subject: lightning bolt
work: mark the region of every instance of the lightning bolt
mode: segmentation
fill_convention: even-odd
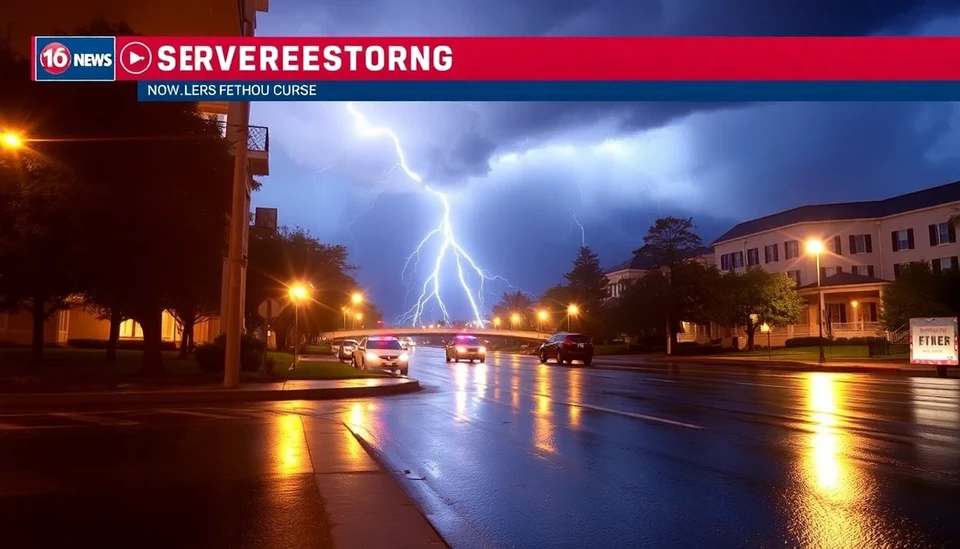
[[[581,235],[581,247],[586,247],[585,238],[585,230],[583,225],[578,221],[576,213],[573,209],[569,209],[572,217],[572,224],[574,224],[580,229]]]
[[[425,183],[421,175],[410,168],[399,137],[391,128],[374,126],[352,103],[347,103],[345,107],[355,120],[358,132],[366,137],[386,137],[392,142],[398,161],[397,166],[412,180],[421,185],[425,191],[436,198],[442,209],[442,215],[437,227],[427,233],[407,259],[401,274],[401,280],[413,265],[413,273],[419,264],[421,254],[425,246],[438,238],[442,244],[432,264],[432,270],[424,281],[416,302],[402,317],[404,322],[411,322],[413,326],[421,325],[425,308],[432,300],[436,301],[445,322],[450,322],[450,317],[447,308],[441,297],[441,269],[447,256],[452,255],[457,268],[457,277],[461,287],[469,302],[476,324],[481,327],[484,325],[483,308],[484,281],[496,280],[508,281],[481,268],[459,243],[456,237],[451,220],[452,212],[448,197],[442,192]],[[476,291],[472,290],[468,280],[467,271],[471,271],[480,280]]]

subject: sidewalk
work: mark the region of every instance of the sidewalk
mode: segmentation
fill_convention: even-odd
[[[350,548],[379,548],[388,546],[392,548],[446,548],[446,544],[403,490],[398,482],[403,475],[386,471],[370,454],[346,425],[335,421],[303,417],[303,430],[307,441],[314,479],[324,503],[335,547]]]
[[[593,363],[600,367],[609,367],[615,369],[627,369],[683,365],[695,365],[710,366],[729,365],[771,370],[817,372],[856,373],[881,373],[893,375],[906,375],[910,376],[935,375],[936,371],[935,367],[923,365],[913,365],[903,362],[871,361],[831,361],[821,364],[816,361],[794,360],[758,357],[749,358],[734,356],[719,356],[715,355],[701,356],[609,355],[595,358]]]
[[[277,382],[244,383],[236,390],[225,389],[219,384],[173,387],[124,387],[111,391],[40,393],[0,393],[0,407],[47,407],[98,404],[173,404],[292,400],[315,400],[376,397],[418,391],[421,385],[415,378],[375,378],[332,380],[292,380]]]

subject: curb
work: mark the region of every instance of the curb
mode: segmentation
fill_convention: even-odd
[[[410,379],[401,383],[389,385],[368,387],[364,386],[334,388],[330,387],[280,390],[240,390],[218,389],[180,392],[170,391],[26,394],[0,394],[0,408],[47,408],[59,406],[129,404],[185,404],[251,402],[301,400],[324,400],[386,396],[414,392],[422,389],[417,379]]]
[[[652,367],[666,367],[690,365],[701,366],[726,366],[726,365],[771,371],[855,373],[862,373],[896,375],[914,375],[922,372],[902,368],[867,366],[824,366],[785,361],[752,361],[729,359],[720,359],[680,360],[674,359],[670,361],[664,360],[654,360],[629,366],[610,363],[595,362],[596,367],[603,369],[620,370],[639,370]]]

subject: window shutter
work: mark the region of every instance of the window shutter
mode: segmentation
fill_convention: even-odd
[[[956,256],[953,256],[949,259],[951,259],[951,267],[952,269],[956,269],[960,268],[960,257]]]
[[[914,231],[912,228],[908,229],[907,228],[908,249],[914,249],[915,247]]]
[[[942,263],[940,259],[934,259],[931,263],[932,271],[936,274],[940,274],[942,271]]]
[[[846,323],[847,321],[846,308],[846,304],[840,304],[839,307],[839,318],[840,318],[839,322],[842,323]]]
[[[821,279],[826,278],[826,268],[824,267],[820,267],[820,277]]]
[[[837,266],[836,269],[836,273],[842,273],[843,271],[843,270],[842,266]]]
[[[892,231],[891,235],[892,249],[895,252],[899,251],[899,244],[898,231]]]
[[[937,227],[934,223],[928,226],[929,238],[930,246],[937,246]]]
[[[856,236],[854,235],[850,235],[849,238],[849,251],[850,255],[854,255],[857,253],[856,244]]]
[[[773,247],[773,258],[774,262],[778,262],[779,260],[779,251],[778,253],[779,248],[779,244],[774,244]]]
[[[869,310],[869,314],[870,322],[877,322],[878,318],[877,313],[877,303],[873,302],[868,302]]]
[[[875,276],[874,271],[874,266],[869,264],[866,268],[867,276],[873,277]]]
[[[896,262],[893,266],[894,274],[895,278],[899,277],[901,269],[901,264],[897,263]]]
[[[868,253],[872,253],[872,238],[870,234],[866,234],[865,237],[865,252]]]
[[[948,223],[948,238],[950,243],[956,243],[957,241],[956,228],[953,223]]]
[[[836,236],[835,238],[834,236],[834,253],[837,255],[842,255],[842,250],[841,246],[842,240],[840,236]]]

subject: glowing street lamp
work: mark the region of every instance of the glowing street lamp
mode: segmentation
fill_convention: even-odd
[[[542,331],[542,324],[546,321],[548,317],[548,313],[544,310],[540,310],[537,312],[538,326],[538,331]]]
[[[493,320],[493,324],[495,328],[499,328],[501,324],[501,320],[500,317],[494,317]]]
[[[578,306],[574,304],[570,304],[567,309],[567,331],[570,332],[570,323],[571,317],[577,316],[579,314],[579,310]]]
[[[823,296],[821,283],[820,264],[820,256],[824,250],[824,246],[822,241],[818,239],[810,239],[805,243],[806,252],[815,256],[816,260],[817,291],[818,301],[819,355],[819,363],[825,363],[825,358],[823,340]]]
[[[23,146],[23,142],[22,138],[18,135],[9,131],[4,133],[0,134],[0,146],[11,149],[18,149]]]
[[[517,313],[512,313],[510,318],[512,327],[515,328],[518,326],[521,320],[521,316]]]
[[[350,309],[345,306],[344,305],[341,309],[343,317],[343,330],[345,331],[347,328],[347,316],[351,313]]]
[[[288,370],[294,370],[298,362],[299,340],[300,337],[298,324],[299,316],[299,308],[300,302],[306,300],[309,294],[308,289],[302,284],[297,283],[292,285],[288,288],[288,295],[291,301],[294,305],[295,320],[294,325],[294,338],[293,361]]]
[[[361,304],[364,301],[362,293],[356,292],[351,295],[351,302],[353,305],[357,305]]]
[[[359,312],[355,314],[354,319],[357,324],[363,320],[363,314]],[[361,327],[362,329],[362,324]]]

